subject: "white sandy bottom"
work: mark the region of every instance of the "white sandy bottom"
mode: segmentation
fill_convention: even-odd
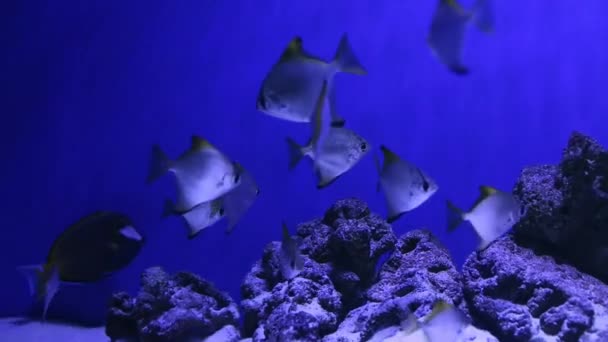
[[[47,322],[43,323],[39,321],[29,321],[22,323],[24,318],[15,317],[10,318],[4,318],[0,319],[0,341],[15,342],[86,342],[108,342],[109,338],[105,335],[105,331],[104,327],[87,327],[75,326],[64,323]]]

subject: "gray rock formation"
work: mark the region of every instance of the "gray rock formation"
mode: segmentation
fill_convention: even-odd
[[[141,280],[141,289],[136,298],[131,298],[127,293],[119,293],[114,295],[107,315],[106,334],[114,341],[127,339],[144,342],[162,342],[187,341],[195,338],[199,340],[218,334],[222,336],[222,342],[238,341],[240,337],[237,329],[239,317],[238,307],[228,295],[215,289],[212,284],[190,273],[180,272],[174,275],[167,274],[160,267],[154,267],[146,270],[143,274]]]
[[[551,254],[561,257],[581,270],[608,283],[608,208],[608,152],[590,138],[574,131],[564,151],[559,165],[546,165],[530,167],[524,169],[513,191],[522,201],[527,208],[527,214],[513,230],[523,244],[549,250]]]
[[[278,265],[279,242],[273,242],[266,247],[262,259],[255,264],[242,285],[242,306],[245,316],[244,336],[252,336],[252,341],[317,341],[336,342],[379,341],[397,332],[401,323],[411,311],[419,317],[429,313],[433,302],[438,299],[444,299],[457,305],[466,312],[460,276],[455,269],[448,252],[426,231],[412,231],[397,240],[390,226],[383,218],[370,212],[364,203],[355,199],[340,200],[326,212],[323,218],[300,225],[296,232],[302,239],[301,249],[305,259],[304,270],[296,277],[288,281],[282,278]],[[497,342],[491,335],[469,326],[463,335],[466,341]],[[387,259],[385,263],[379,263],[383,259]]]
[[[512,235],[507,235],[489,246],[485,251],[472,254],[463,266],[464,292],[474,321],[491,332],[502,341],[558,341],[562,342],[575,341],[608,341],[608,287],[600,281],[579,271],[570,265],[557,263],[552,257],[534,254],[533,250],[517,245]]]

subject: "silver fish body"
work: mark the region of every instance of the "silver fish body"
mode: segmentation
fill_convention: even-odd
[[[354,54],[348,40],[347,36],[343,34],[333,60],[329,62],[323,60],[305,51],[300,37],[294,37],[280,57],[279,61],[275,63],[262,82],[256,101],[257,110],[273,117],[293,122],[306,123],[311,121],[315,104],[322,82],[327,81],[329,103],[332,125],[337,126],[344,126],[344,120],[337,112],[335,106],[335,92],[333,86],[333,80],[336,73],[344,72],[362,75],[367,73]]]
[[[219,198],[240,184],[240,176],[242,171],[238,164],[234,163],[225,155],[206,140],[193,135],[191,147],[176,160],[170,160],[157,144],[153,148],[148,179],[150,183],[165,173],[170,172],[174,174],[176,183],[177,202],[172,210],[177,213],[185,213],[200,204]]]
[[[526,213],[526,209],[516,197],[512,193],[503,192],[487,186],[480,186],[480,195],[473,207],[470,211],[465,212],[454,206],[451,202],[447,202],[449,211],[448,216],[449,222],[448,231],[454,231],[462,221],[469,221],[473,227],[479,238],[479,243],[478,250],[483,250],[490,244],[510,230]]]
[[[406,213],[415,209],[425,202],[438,191],[438,184],[419,168],[399,157],[382,144],[381,149],[384,155],[384,162],[381,167],[377,160],[377,166],[379,174],[379,181],[378,186],[383,192],[387,208],[387,221],[392,223]]]

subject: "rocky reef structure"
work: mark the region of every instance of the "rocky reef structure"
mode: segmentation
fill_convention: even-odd
[[[239,323],[239,313],[237,305],[228,295],[215,289],[212,284],[190,273],[180,272],[174,275],[167,274],[160,267],[154,267],[146,270],[141,277],[141,289],[135,299],[125,293],[118,293],[113,296],[107,316],[106,335],[115,341],[166,342],[201,340],[230,342],[240,340]]]
[[[532,250],[518,245],[512,236],[508,235],[492,244],[482,252],[471,255],[463,267],[466,299],[475,322],[491,331],[502,341],[608,341],[608,287],[597,279],[580,272],[570,265],[557,263],[554,258],[544,255],[538,255]]]
[[[608,282],[608,221],[608,152],[590,137],[574,132],[571,136],[563,152],[561,162],[557,165],[543,165],[524,168],[513,192],[524,202],[528,213],[514,229],[521,242],[533,247],[547,249],[550,254],[562,258],[582,271]]]
[[[189,341],[192,336],[198,341],[218,342],[247,341],[255,342],[308,341],[338,342],[381,341],[399,334],[402,322],[412,314],[419,318],[428,314],[435,300],[444,300],[458,307],[471,323],[462,331],[457,342],[539,341],[608,341],[608,262],[608,180],[608,153],[593,140],[575,132],[570,139],[559,164],[528,167],[523,170],[513,190],[527,208],[526,214],[513,230],[481,252],[472,252],[459,274],[448,252],[428,230],[413,230],[398,238],[383,218],[371,212],[365,203],[356,199],[345,199],[337,202],[320,218],[298,225],[297,230],[304,261],[303,269],[292,279],[284,279],[280,269],[280,241],[270,242],[243,281],[241,309],[243,324],[239,328],[239,311],[235,302],[208,282],[188,273],[169,275],[158,268],[149,269],[143,275],[141,292],[133,298],[124,293],[115,294],[108,313],[107,334],[115,341],[129,339],[137,341]]]
[[[278,264],[279,242],[274,242],[268,245],[261,260],[256,263],[242,285],[242,306],[245,317],[244,336],[251,336],[253,341],[324,341],[328,342],[367,341],[380,341],[397,333],[401,324],[411,312],[420,317],[430,312],[432,304],[438,299],[443,299],[460,307],[466,312],[460,275],[455,268],[449,254],[429,232],[424,230],[411,231],[397,240],[390,225],[381,217],[371,212],[365,203],[356,199],[346,199],[337,202],[325,213],[324,217],[298,226],[297,233],[302,239],[301,250],[306,258],[304,269],[298,276],[290,280],[282,279]],[[497,341],[494,337],[471,326],[463,334],[463,341]]]

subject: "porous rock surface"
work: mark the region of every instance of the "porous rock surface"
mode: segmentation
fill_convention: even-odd
[[[291,280],[283,279],[278,267],[279,243],[274,241],[265,248],[262,259],[255,264],[242,285],[242,306],[245,317],[244,336],[252,336],[252,341],[319,341],[334,342],[380,341],[378,333],[385,337],[398,330],[401,322],[413,311],[418,317],[430,312],[433,301],[442,298],[459,306],[465,310],[460,276],[455,269],[448,252],[426,231],[413,231],[397,239],[388,223],[381,217],[370,212],[366,204],[356,199],[345,199],[337,202],[325,213],[324,217],[298,226],[297,234],[302,240],[300,248],[305,260],[303,272]],[[495,338],[472,327],[467,329],[466,341],[496,342]],[[386,263],[378,263],[386,258]]]
[[[527,245],[538,243],[554,250],[552,254],[561,257],[581,270],[608,283],[608,217],[608,152],[593,139],[577,132],[573,132],[562,154],[561,162],[557,165],[545,165],[528,167],[523,170],[514,188],[514,194],[520,198],[527,209],[527,213],[514,228],[514,233]]]
[[[236,303],[226,294],[215,289],[213,285],[193,274],[185,272],[180,272],[173,275],[168,274],[159,267],[154,267],[146,270],[141,276],[141,288],[137,296],[133,298],[125,293],[118,293],[114,295],[111,301],[107,316],[106,333],[113,341],[128,340],[147,342],[168,342],[198,340],[217,341],[228,342],[241,340],[238,328],[239,313]]]
[[[464,288],[465,297],[469,305],[470,313],[476,323],[487,329],[502,341],[558,341],[562,342],[577,341],[608,341],[608,289],[605,284],[593,277],[580,272],[570,265],[557,263],[553,257],[545,255],[538,255],[532,250],[517,244],[511,234],[506,236],[490,245],[486,250],[471,255],[463,266]]]

